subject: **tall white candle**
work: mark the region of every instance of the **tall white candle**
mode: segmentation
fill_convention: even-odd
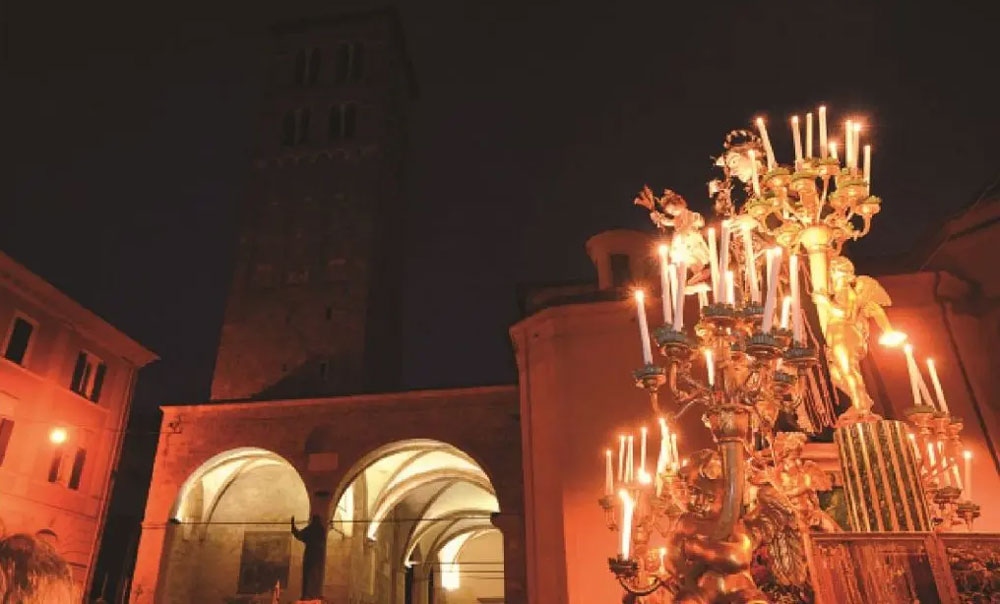
[[[633,482],[635,478],[634,465],[634,436],[630,434],[627,437],[627,445],[626,475],[625,480],[628,483]]]
[[[799,119],[797,115],[796,115],[791,118],[791,120],[795,158],[796,165],[801,164],[803,157],[803,153],[800,128]]]
[[[748,153],[751,165],[752,190],[755,197],[760,197],[761,193],[759,177],[757,167],[757,160],[755,151],[751,149]]]
[[[931,472],[935,471],[937,464],[934,446],[932,442],[927,442],[927,454],[928,466]]]
[[[660,273],[663,315],[664,323],[668,325],[672,323],[672,307],[673,301],[670,284],[669,270],[669,249],[667,245],[661,244],[658,249],[660,260]]]
[[[671,456],[673,465],[675,469],[678,465],[680,460],[677,447],[677,432],[671,432],[670,436]]]
[[[912,351],[912,345],[906,344],[903,348],[906,359],[914,406],[920,406],[922,402],[921,396],[918,384],[918,369],[914,361]],[[933,406],[932,400],[927,402]]]
[[[829,144],[830,157],[835,160],[839,160],[837,149],[837,145],[836,141],[831,141]]]
[[[799,284],[799,277],[798,258],[797,254],[793,253],[789,257],[790,282],[790,286],[792,293],[792,307],[791,309],[792,315],[793,342],[800,344],[804,343],[804,328],[802,319],[801,298]]]
[[[687,270],[683,254],[676,258],[675,270],[677,275],[675,293],[676,297],[674,317],[674,324],[673,326],[676,331],[681,331],[683,327],[684,304],[687,279]]]
[[[652,356],[650,336],[646,316],[644,304],[644,292],[641,290],[635,290],[635,296],[639,328],[641,337],[642,345],[643,363],[647,365],[652,363]]]
[[[864,145],[864,151],[863,178],[865,182],[870,188],[871,180],[871,145]]]
[[[819,144],[821,156],[824,160],[827,156],[827,131],[826,110],[826,106],[820,106],[818,111],[819,133]]]
[[[715,370],[712,351],[711,349],[705,349],[704,352],[707,374],[707,378],[710,388],[714,388],[715,382]]]
[[[807,112],[806,117],[806,137],[805,154],[807,158],[813,158],[813,115],[811,112]]]
[[[941,411],[950,415],[950,411],[948,407],[941,383],[939,379],[933,359],[928,358],[926,362],[935,392],[938,405]]]
[[[792,300],[792,296],[784,296],[782,303],[782,308],[780,318],[780,328],[784,330],[788,328],[790,314],[791,312]]]
[[[713,303],[721,303],[719,283],[719,277],[718,254],[715,235],[715,229],[710,226],[707,230],[709,253],[709,259],[712,295]]]
[[[940,461],[943,486],[951,486],[951,478],[949,474],[948,462],[948,458],[945,453],[943,443],[939,440],[937,443],[937,451]],[[959,485],[953,485],[957,487]]]
[[[720,294],[723,303],[730,303],[728,299],[724,281],[726,273],[729,269],[730,252],[731,224],[729,220],[723,220],[721,225],[719,277],[723,280],[720,284]]]
[[[625,435],[619,435],[618,475],[618,483],[624,482],[625,445],[626,441]]]
[[[665,420],[661,417],[659,421],[661,429],[661,446],[664,451],[664,470],[667,466],[672,461],[671,457],[670,438],[671,432]]]
[[[621,558],[628,559],[630,555],[630,544],[632,528],[632,519],[634,511],[634,504],[630,496],[625,490],[621,490],[619,494],[623,504],[623,516],[621,538]]]
[[[775,159],[773,150],[763,118],[757,118],[756,122],[765,150],[767,161],[767,166],[769,171],[773,170],[775,166]]]
[[[854,127],[850,120],[847,120],[844,124],[844,162],[848,168],[852,167],[853,162],[851,159],[851,153],[854,149],[854,139],[852,138],[854,134]]]
[[[642,425],[641,430],[640,456],[639,467],[640,476],[645,474],[645,467],[647,448],[647,428]]]
[[[861,126],[860,122],[854,122],[853,127],[852,142],[853,146],[852,153],[852,168],[856,170],[858,168],[859,154],[859,145]]]
[[[951,457],[950,462],[950,469],[952,473],[952,482],[955,487],[961,489],[963,488],[963,483],[959,472],[957,460]]]
[[[608,496],[612,495],[613,491],[613,480],[612,457],[612,453],[610,449],[606,449],[605,453],[606,461],[605,484],[605,495]]]
[[[768,287],[765,301],[762,324],[762,332],[769,333],[772,328],[775,309],[777,290],[778,270],[781,254],[780,248],[767,249],[767,267]]]
[[[753,227],[748,227],[743,230],[744,240],[744,253],[746,261],[746,278],[750,292],[751,301],[755,304],[760,304],[760,289],[757,274],[756,265],[752,242],[753,238]]]
[[[965,499],[971,501],[973,496],[972,483],[972,452],[966,449],[963,453],[964,461],[965,483]]]
[[[725,279],[726,303],[730,305],[735,305],[734,274],[732,270],[725,270]]]

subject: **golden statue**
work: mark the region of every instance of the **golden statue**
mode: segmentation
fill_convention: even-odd
[[[873,278],[866,276],[856,276],[852,262],[843,256],[836,256],[829,260],[829,278],[831,294],[824,288],[814,287],[813,298],[825,339],[829,371],[833,384],[850,398],[853,407],[841,417],[841,422],[869,417],[877,419],[871,412],[873,403],[864,383],[859,362],[868,353],[869,321],[873,319],[884,334],[897,334],[892,328],[884,308],[891,305],[891,299],[882,286]]]
[[[774,466],[769,469],[769,482],[786,498],[803,528],[824,532],[839,532],[840,528],[834,519],[821,508],[817,492],[831,490],[833,486],[831,478],[814,461],[801,459],[803,448],[808,438],[803,432],[779,432],[775,435],[771,449]]]

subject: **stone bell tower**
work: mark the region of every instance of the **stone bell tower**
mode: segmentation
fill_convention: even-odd
[[[398,334],[401,270],[400,231],[404,207],[401,192],[409,101],[415,96],[415,85],[396,14],[391,11],[377,11],[280,24],[272,29],[273,42],[253,154],[249,186],[240,208],[235,268],[226,309],[211,391],[212,400],[319,396],[393,389],[399,374]]]

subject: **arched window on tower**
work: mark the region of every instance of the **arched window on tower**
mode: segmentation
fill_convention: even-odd
[[[282,145],[287,146],[291,146],[295,144],[296,140],[296,111],[292,110],[289,110],[285,112],[282,122],[282,138],[281,136]]]
[[[306,55],[305,50],[299,50],[296,54],[294,65],[293,78],[293,84],[301,85],[305,82],[306,68]]]
[[[319,49],[313,49],[309,56],[307,72],[308,84],[313,85],[317,83],[320,71],[321,63],[321,55]]]
[[[353,139],[356,133],[357,115],[357,104],[353,102],[346,102],[332,106],[329,114],[328,136],[330,141],[345,139]]]
[[[298,113],[297,143],[303,143],[308,141],[309,128],[310,122],[310,109],[306,107],[299,110]]]
[[[361,81],[363,73],[363,44],[356,42],[343,42],[338,45],[336,53],[335,78],[335,83],[342,84],[348,82],[357,82]]]

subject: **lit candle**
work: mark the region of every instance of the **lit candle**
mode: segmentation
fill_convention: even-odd
[[[709,258],[711,282],[712,294],[713,302],[720,303],[719,275],[718,254],[716,243],[715,230],[712,226],[707,229],[709,252]]]
[[[726,295],[726,303],[730,305],[735,305],[734,275],[732,270],[727,270],[725,273],[725,279],[724,279]]]
[[[750,292],[751,301],[755,304],[760,304],[760,292],[752,241],[753,237],[753,227],[748,227],[743,230],[744,238],[744,253],[746,261],[746,278]]]
[[[934,387],[938,406],[943,413],[951,415],[950,414],[941,383],[939,379],[933,359],[929,358],[927,360],[928,370]]]
[[[803,156],[801,136],[799,120],[798,116],[796,115],[791,118],[791,120],[795,158],[796,166],[802,162]]]
[[[659,567],[658,572],[662,575],[666,573],[665,565],[666,547],[660,547],[659,552]]]
[[[630,545],[632,526],[632,518],[634,510],[634,504],[631,498],[625,490],[620,490],[619,495],[623,503],[623,516],[621,540],[621,557],[628,560],[630,553]]]
[[[698,296],[699,310],[703,309],[708,303],[708,297],[707,292],[703,290],[698,290]]]
[[[807,158],[813,158],[813,115],[811,112],[807,112],[806,117],[806,145],[805,154]]]
[[[612,453],[610,449],[606,449],[605,453],[606,461],[605,484],[605,495],[608,496],[612,495],[613,491],[613,474]]]
[[[951,458],[949,463],[952,474],[952,482],[955,487],[961,489],[963,488],[963,483],[961,479],[958,467],[957,462],[954,458]]]
[[[792,314],[793,341],[800,344],[804,343],[804,328],[802,319],[801,302],[799,283],[798,256],[792,253],[789,258],[790,280],[790,285],[792,292],[792,306],[791,310]]]
[[[929,442],[927,444],[927,453],[928,467],[933,470],[937,465],[934,447],[933,443]]]
[[[852,163],[851,167],[856,170],[858,167],[859,143],[861,126],[860,122],[853,122],[853,128],[852,143],[853,147],[852,152]]]
[[[645,475],[645,464],[647,449],[647,429],[644,425],[641,429],[639,474],[641,476]]]
[[[863,178],[865,182],[870,188],[871,180],[871,145],[864,145],[864,157],[863,174]]]
[[[845,143],[844,147],[845,157],[845,163],[846,167],[851,168],[852,160],[853,140],[852,142],[853,129],[851,120],[846,120],[845,125]]]
[[[950,476],[948,470],[948,459],[944,451],[943,443],[941,441],[937,441],[937,452],[940,460],[941,466],[942,481],[945,486],[952,486]]]
[[[908,372],[910,380],[911,390],[914,403],[914,406],[920,406],[922,403],[921,396],[918,384],[918,370],[913,358],[912,349],[912,345],[906,344],[903,349],[906,359]]]
[[[626,437],[620,434],[619,439],[618,471],[617,477],[619,483],[624,482],[624,470]]]
[[[635,294],[639,327],[642,344],[643,363],[647,365],[652,364],[652,355],[650,338],[644,305],[644,292],[636,289]]]
[[[672,324],[672,297],[670,285],[669,268],[669,247],[665,244],[660,244],[658,249],[660,260],[660,274],[664,324]]]
[[[787,331],[792,301],[792,296],[785,296],[783,299],[782,308],[780,317],[780,328]]]
[[[767,166],[769,171],[773,170],[775,166],[775,161],[773,149],[771,145],[765,123],[763,119],[759,117],[756,122],[765,150],[767,161]]]
[[[767,249],[767,269],[768,287],[765,301],[762,325],[762,329],[764,333],[769,333],[772,328],[776,302],[778,274],[778,270],[781,254],[780,248]]]
[[[829,156],[835,160],[839,160],[837,149],[837,145],[836,141],[831,141],[829,144]]]
[[[826,106],[820,106],[818,111],[819,133],[819,143],[821,156],[824,160],[827,156],[827,131],[826,110]]]
[[[681,254],[675,254],[676,261],[675,268],[677,278],[675,291],[676,299],[674,317],[674,330],[681,331],[683,328],[684,302],[687,279],[687,271],[685,263],[685,257]]]
[[[635,476],[634,471],[634,436],[630,434],[627,438],[628,445],[627,450],[626,471],[626,475],[625,479],[626,483],[630,483],[634,481]]]
[[[972,452],[966,449],[963,453],[964,461],[965,483],[965,499],[971,501],[972,499],[972,467],[971,463],[972,459]]]
[[[711,349],[705,349],[704,354],[707,372],[707,378],[710,388],[714,388],[715,382],[715,374],[713,356]]]
[[[677,432],[671,432],[670,436],[671,456],[674,469],[677,467],[679,458],[677,446]]]
[[[752,191],[755,197],[761,197],[759,177],[757,167],[756,153],[752,149],[748,152],[751,165]]]
[[[670,437],[671,433],[667,424],[663,418],[659,419],[661,430],[661,445],[664,462],[663,465],[664,470],[671,461]]]
[[[720,256],[720,264],[719,269],[720,273],[720,277],[724,279],[726,273],[729,269],[731,229],[731,224],[729,220],[723,220],[721,229]],[[726,291],[722,290],[724,296]],[[729,300],[723,300],[724,303]],[[725,285],[723,281],[723,286]]]

